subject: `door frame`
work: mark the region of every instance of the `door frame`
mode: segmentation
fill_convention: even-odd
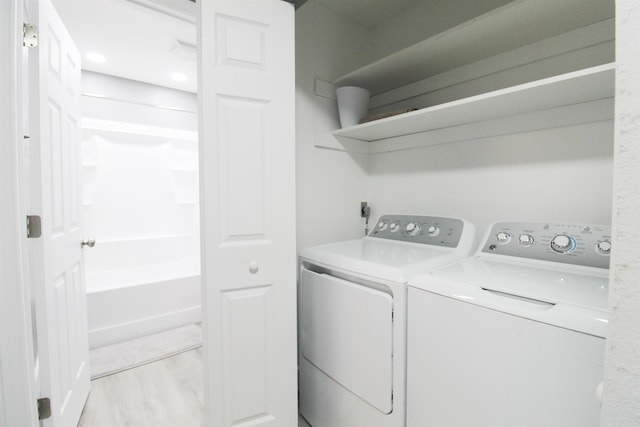
[[[20,425],[38,425],[38,419],[36,406],[37,392],[35,385],[33,334],[30,303],[31,299],[29,284],[27,279],[26,240],[26,214],[21,196],[25,190],[22,178],[20,144],[23,139],[22,130],[24,101],[26,94],[22,93],[22,79],[26,72],[23,68],[22,47],[23,0],[15,0],[0,8],[0,39],[2,55],[5,59],[0,67],[0,85],[3,95],[0,99],[0,192],[0,234],[2,238],[0,242],[0,332],[4,344],[0,349],[0,427]]]

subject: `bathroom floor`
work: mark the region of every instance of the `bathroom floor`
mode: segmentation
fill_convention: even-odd
[[[79,423],[78,427],[117,427],[121,426],[152,427],[173,427],[177,426],[192,427],[199,427],[203,425],[204,413],[202,349],[196,349],[97,379],[91,381],[91,391]]]
[[[122,427],[126,426],[139,427],[203,427],[204,407],[202,348],[196,348],[132,368],[97,378],[91,381],[91,391],[80,420],[78,427]],[[299,418],[299,427],[310,427],[303,419]],[[127,345],[139,346],[134,341]]]
[[[95,379],[161,359],[201,347],[202,343],[202,329],[201,324],[191,324],[120,343],[92,349],[90,355],[91,378]]]

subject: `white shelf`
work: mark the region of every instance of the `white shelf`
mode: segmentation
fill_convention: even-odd
[[[356,85],[369,89],[373,95],[409,84],[500,53],[508,51],[582,27],[613,18],[615,13],[613,2],[598,0],[517,0],[426,39],[347,74],[333,81],[334,86]]]
[[[614,113],[613,109],[615,64],[606,64],[475,96],[335,131],[331,134],[341,141],[352,144],[354,140],[374,143],[369,151],[375,153],[502,134],[512,133],[613,119]]]

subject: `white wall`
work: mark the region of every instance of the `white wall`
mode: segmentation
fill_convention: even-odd
[[[617,0],[617,72],[615,165],[613,210],[614,244],[611,267],[609,300],[611,321],[607,349],[604,395],[601,424],[605,427],[640,426],[640,247],[638,243],[640,239],[640,107],[640,26],[640,6],[636,0]]]
[[[372,156],[369,192],[375,215],[387,212],[433,214],[465,218],[475,224],[479,233],[483,232],[490,223],[500,220],[552,221],[582,223],[610,224],[613,128],[611,121],[591,124],[445,144]]]
[[[613,121],[595,123],[465,141],[372,155],[368,185],[369,198],[372,203],[374,216],[387,212],[433,214],[465,218],[475,224],[479,235],[494,221],[503,220],[548,221],[600,224],[611,224]],[[613,20],[605,21],[570,31],[474,62],[375,97],[372,102],[380,105],[374,112],[392,109],[418,102],[419,107],[446,102],[509,86],[614,61]],[[376,31],[390,36],[394,28],[400,35],[407,31],[401,25],[427,13],[427,5],[418,5],[411,18],[404,13],[399,19],[391,20]],[[500,2],[478,2],[476,14],[487,8],[498,6]],[[436,12],[450,15],[447,5],[436,2]],[[601,16],[609,16],[611,5],[603,2]],[[381,98],[397,101],[390,103]],[[394,145],[391,139],[386,145]]]
[[[197,109],[197,100],[194,94],[90,72],[83,72],[82,194],[83,227],[85,235],[97,241],[96,247],[84,251],[89,331],[89,343],[91,348],[107,345],[201,320],[199,232]]]
[[[368,156],[318,148],[314,147],[315,138],[339,127],[336,100],[319,96],[314,93],[315,79],[330,81],[350,69],[369,54],[367,32],[313,1],[309,1],[296,12],[296,131],[297,239],[298,250],[308,246],[334,241],[360,237],[363,233],[363,222],[359,215],[360,202],[366,200],[366,191]]]
[[[152,265],[154,257],[158,263],[191,261],[197,270],[190,274],[197,274],[199,254],[197,119],[197,100],[194,94],[90,72],[83,72],[82,198],[85,235],[98,240],[96,247],[85,252],[86,272],[131,268],[139,264]],[[93,291],[93,283],[88,279],[87,290]],[[122,246],[123,242],[132,248],[131,254]],[[151,242],[158,242],[152,244],[157,250],[149,252]],[[170,246],[164,245],[162,239],[171,241]],[[139,256],[153,252],[152,257]]]
[[[82,74],[83,110],[83,117],[87,117],[126,122],[134,121],[140,124],[193,131],[197,131],[197,98],[195,94],[130,80],[97,73],[84,70]],[[153,108],[158,106],[167,108]]]

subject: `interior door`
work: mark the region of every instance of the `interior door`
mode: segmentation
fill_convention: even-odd
[[[76,426],[89,391],[89,357],[87,335],[86,302],[81,243],[79,176],[80,107],[80,55],[49,0],[41,0],[32,4],[31,17],[39,28],[39,46],[30,51],[30,75],[29,79],[31,140],[31,209],[42,218],[41,238],[31,239],[30,273],[36,295],[37,363],[39,370],[40,397],[51,399],[52,417],[44,422],[45,426],[65,427]]]
[[[279,0],[237,1],[200,1],[199,41],[200,45],[199,81],[200,106],[201,239],[205,313],[205,337],[207,426],[297,426],[295,195],[294,98],[294,6]]]

